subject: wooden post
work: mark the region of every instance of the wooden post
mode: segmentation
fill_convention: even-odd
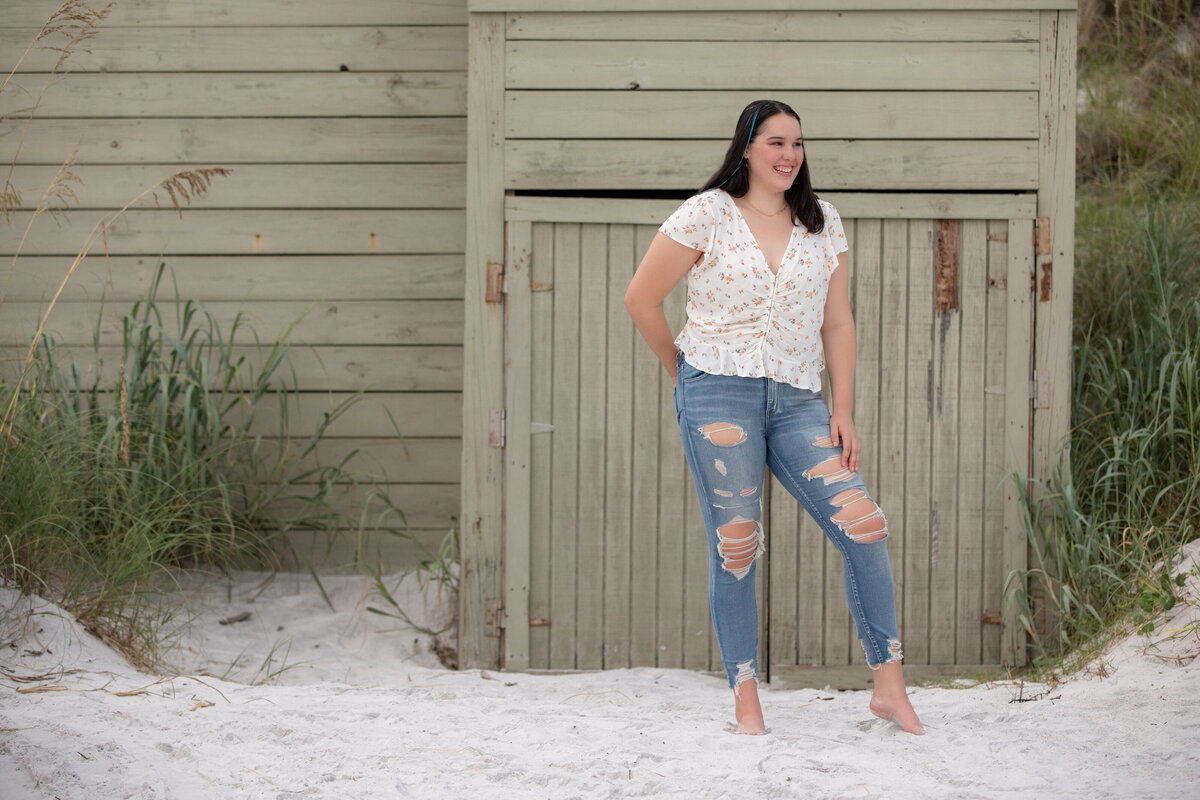
[[[459,594],[459,666],[466,667],[500,666],[502,502],[502,449],[489,445],[489,420],[503,408],[503,303],[485,303],[488,262],[504,261],[503,107],[504,63],[504,14],[471,14],[469,19],[467,216],[464,342],[462,487],[460,531],[461,563]]]
[[[1042,11],[1041,16],[1039,108],[1039,188],[1038,192],[1039,242],[1048,242],[1049,247],[1039,247],[1036,257],[1034,370],[1038,389],[1033,406],[1031,477],[1035,480],[1033,498],[1037,502],[1037,487],[1052,477],[1058,452],[1063,449],[1062,469],[1070,469],[1067,446],[1072,397],[1071,365],[1075,181],[1076,11]],[[1057,622],[1049,616],[1050,606],[1041,601],[1046,641],[1057,641]]]

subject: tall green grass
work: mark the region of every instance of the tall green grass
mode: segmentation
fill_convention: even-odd
[[[1176,602],[1176,585],[1165,567],[1181,545],[1200,535],[1200,90],[1200,20],[1192,3],[1140,0],[1112,5],[1086,1],[1080,4],[1080,81],[1082,101],[1078,119],[1078,182],[1071,436],[1050,479],[1025,501],[1033,562],[1030,570],[1010,576],[1010,612],[1029,633],[1040,661],[1099,640],[1121,620],[1143,624]]]
[[[53,339],[44,338],[28,368],[16,380],[0,381],[0,406],[14,409],[4,436],[0,438],[0,578],[19,588],[59,600],[88,626],[140,662],[153,663],[170,615],[162,611],[160,592],[177,566],[202,564],[218,568],[273,564],[281,548],[280,537],[291,528],[332,530],[353,525],[331,502],[334,486],[352,479],[344,462],[321,466],[315,452],[328,426],[353,405],[353,398],[328,413],[308,437],[290,440],[287,425],[296,382],[288,367],[286,336],[260,351],[261,363],[240,355],[243,344],[261,345],[240,314],[225,331],[203,304],[193,301],[159,302],[164,269],[160,267],[146,296],[120,319],[121,345],[114,377],[103,379],[99,327],[95,339],[95,377],[85,383],[78,365],[60,365]],[[258,419],[271,406],[279,428],[265,437]],[[284,505],[298,510],[283,519],[277,511]]]

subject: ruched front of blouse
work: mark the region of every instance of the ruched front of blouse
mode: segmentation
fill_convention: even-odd
[[[718,188],[690,197],[658,230],[674,240],[705,254],[688,272],[687,323],[674,342],[689,364],[706,373],[768,378],[813,391],[821,389],[820,373],[825,364],[820,334],[830,277],[838,265],[837,254],[848,249],[840,216],[832,205],[819,199],[824,216],[824,230],[810,234],[803,224],[795,224],[780,267],[774,275],[732,196]]]

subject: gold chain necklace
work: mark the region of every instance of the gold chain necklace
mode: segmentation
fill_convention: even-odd
[[[741,199],[746,205],[759,214],[765,217],[772,217],[777,216],[789,208],[789,205],[785,202],[784,206],[777,211],[771,213],[765,212],[753,205],[744,195]]]

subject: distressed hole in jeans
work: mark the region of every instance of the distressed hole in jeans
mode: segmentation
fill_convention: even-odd
[[[733,498],[733,492],[728,490],[720,489],[714,489],[713,492],[718,496],[728,498]]]
[[[755,672],[753,661],[738,662],[738,672],[735,678],[734,692],[736,697],[740,700],[740,686],[747,681],[756,681],[756,670]]]
[[[814,440],[813,445],[817,447],[832,449],[838,447],[829,436],[819,436]]]
[[[746,441],[747,435],[741,427],[733,423],[727,422],[714,422],[703,426],[699,430],[709,442],[715,445],[731,447]]]
[[[888,640],[888,657],[883,663],[869,665],[872,670],[877,670],[884,664],[902,662],[903,656],[901,642],[897,639],[892,638]],[[867,647],[863,643],[864,653]]]
[[[723,476],[726,476],[728,471],[725,462],[721,459],[714,459],[714,465],[715,469]]]
[[[759,487],[751,487],[741,491],[740,494],[741,497],[750,497],[757,493]]]
[[[873,500],[861,490],[855,489],[840,493],[831,500],[831,504],[838,506],[840,510],[830,517],[848,537],[858,543],[867,543],[882,540],[888,536],[887,524],[882,511]]]
[[[823,479],[825,485],[846,481],[851,479],[856,474],[841,465],[841,455],[833,455],[802,473],[804,477],[810,481],[817,478]]]
[[[738,516],[729,523],[717,528],[718,540],[718,552],[723,560],[723,568],[740,580],[748,573],[753,561],[765,551],[761,534],[761,527],[757,521]]]

